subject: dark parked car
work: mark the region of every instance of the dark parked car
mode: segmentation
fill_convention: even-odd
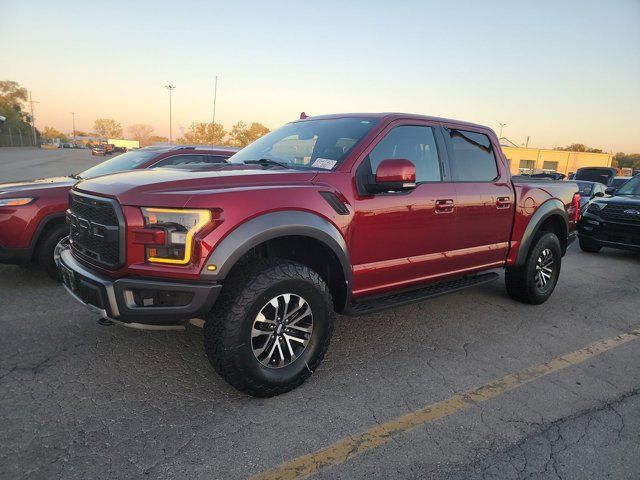
[[[98,155],[105,156],[106,154],[106,150],[104,145],[96,145],[92,147],[92,156]]]
[[[584,167],[578,169],[575,174],[573,180],[581,180],[598,182],[608,186],[617,174],[617,169],[612,167]]]
[[[79,174],[63,177],[0,184],[0,263],[27,263],[34,260],[43,265],[52,277],[57,278],[58,272],[55,263],[55,247],[68,234],[68,226],[65,222],[65,214],[68,204],[68,191],[79,180],[129,170],[163,167],[187,168],[191,165],[198,170],[207,165],[224,163],[226,159],[239,150],[234,147],[169,147],[149,147],[125,153],[94,166]]]
[[[606,191],[606,187],[602,184],[598,182],[582,181],[579,180],[574,182],[576,182],[579,188],[580,200],[580,207],[583,212],[585,208],[589,201],[598,196],[603,196]]]
[[[563,174],[556,172],[545,172],[543,173],[539,173],[531,174],[531,178],[542,178],[556,180],[563,180],[567,176]]]
[[[608,186],[610,190],[609,190],[608,194],[612,194],[623,185],[633,177],[629,176],[615,176],[610,182]]]
[[[640,176],[636,176],[627,182],[610,197],[598,197],[590,202],[579,224],[579,243],[582,250],[589,252],[598,252],[603,246],[636,251],[640,251]]]

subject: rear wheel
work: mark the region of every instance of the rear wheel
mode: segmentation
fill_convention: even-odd
[[[517,267],[507,267],[505,275],[505,281],[508,294],[514,299],[523,302],[533,304],[540,304],[546,301],[551,295],[558,281],[561,265],[561,248],[557,236],[553,233],[540,232],[535,238],[524,265]]]
[[[229,278],[217,305],[207,318],[204,329],[204,346],[211,364],[224,379],[237,389],[250,395],[264,397],[277,395],[289,391],[303,383],[320,364],[329,345],[335,315],[330,294],[326,284],[318,274],[306,266],[291,261],[274,259],[265,260],[237,271]]]
[[[54,280],[61,281],[56,259],[56,254],[58,257],[62,247],[59,244],[63,239],[68,238],[69,229],[66,224],[62,223],[53,227],[44,233],[40,241],[37,253],[37,258],[38,262]]]
[[[579,239],[579,245],[581,249],[586,252],[593,253],[597,253],[602,249],[602,245],[596,241],[586,237],[581,236]]]

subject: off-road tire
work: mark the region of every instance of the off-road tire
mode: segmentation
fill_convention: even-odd
[[[60,273],[54,259],[54,251],[56,246],[61,239],[69,235],[69,227],[65,223],[61,223],[45,231],[39,241],[36,254],[38,264],[43,267],[49,276],[56,281],[61,281]]]
[[[518,301],[535,305],[543,303],[550,297],[554,290],[558,280],[560,272],[562,255],[560,243],[556,235],[550,232],[540,232],[534,239],[531,247],[527,255],[524,265],[517,267],[507,267],[505,274],[505,280],[507,292],[511,298]],[[546,249],[550,250],[554,263],[554,267],[549,287],[542,289],[536,284],[536,266],[539,258]]]
[[[598,242],[588,238],[583,237],[579,237],[579,246],[584,252],[595,253],[599,252],[602,248],[602,244],[598,243]]]
[[[318,368],[328,348],[333,329],[335,315],[328,286],[316,272],[306,266],[284,259],[263,259],[236,270],[226,279],[220,298],[206,319],[204,327],[204,348],[212,366],[225,380],[237,389],[247,394],[258,397],[268,397],[282,394],[299,386]],[[256,316],[267,302],[278,295],[290,293],[304,297],[312,311],[313,319],[313,330],[305,350],[291,363],[280,368],[271,368],[260,363],[254,354],[251,337],[251,329]]]

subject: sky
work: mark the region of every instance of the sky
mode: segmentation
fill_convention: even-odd
[[[273,129],[298,117],[303,110],[309,115],[345,112],[398,111],[455,118],[487,125],[498,131],[504,122],[503,135],[520,146],[530,136],[529,146],[552,148],[579,142],[608,151],[640,152],[640,0],[484,1],[290,1],[113,1],[105,2],[0,0],[0,79],[14,80],[33,92],[37,128],[48,126],[67,132],[72,131],[72,111],[76,112],[76,129],[90,131],[96,118],[113,118],[126,127],[137,122],[151,124],[159,135],[169,136],[169,95],[164,85],[173,84],[173,137],[179,137],[191,123],[212,121],[214,76],[219,76],[216,120],[229,129],[236,121],[258,121]]]

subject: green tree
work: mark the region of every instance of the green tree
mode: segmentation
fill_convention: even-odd
[[[166,143],[168,142],[168,138],[163,136],[153,135],[148,138],[148,144],[151,145],[158,143]]]
[[[224,129],[223,125],[217,123],[214,125],[210,122],[193,122],[190,126],[188,131],[176,141],[180,144],[195,144],[218,145],[222,144],[227,133]]]
[[[592,148],[587,146],[583,144],[573,144],[563,147],[557,147],[556,150],[569,151],[577,152],[598,153],[603,153],[603,149]]]
[[[615,154],[613,162],[613,166],[618,167],[629,167],[635,169],[640,169],[640,153],[626,154],[622,152],[619,152]]]
[[[42,133],[42,137],[47,140],[52,140],[56,138],[60,139],[60,141],[64,143],[68,142],[68,136],[54,128],[53,127],[45,126]]]
[[[128,135],[131,139],[139,141],[141,146],[145,146],[149,145],[149,138],[153,135],[154,129],[151,125],[145,124],[133,124],[128,127],[127,130]]]
[[[265,126],[257,122],[253,122],[249,127],[243,122],[239,120],[232,128],[230,134],[231,139],[230,144],[236,146],[243,147],[251,143],[261,137],[270,132],[270,130]]]
[[[28,94],[27,90],[14,81],[5,80],[0,82],[0,115],[7,118],[2,128],[18,129],[25,133],[29,132],[31,127],[28,123],[30,117],[23,110],[24,105],[28,98]]]
[[[123,136],[123,130],[121,124],[112,119],[104,119],[100,118],[95,120],[94,125],[94,131],[102,137],[107,138],[119,138]]]

